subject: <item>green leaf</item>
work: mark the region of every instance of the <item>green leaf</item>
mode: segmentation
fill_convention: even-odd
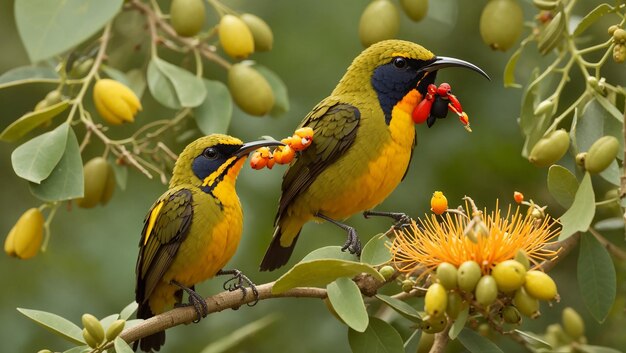
[[[468,306],[463,310],[461,311],[455,320],[450,329],[448,333],[449,338],[453,340],[457,338],[460,333],[464,328],[467,320],[469,316],[469,306]]]
[[[56,71],[52,68],[48,67],[26,66],[22,66],[10,70],[1,75],[0,76],[0,89],[23,84],[38,82],[45,82],[54,83],[59,81],[59,77]]]
[[[160,103],[169,108],[176,109],[183,107],[195,107],[200,105],[205,99],[207,92],[204,84],[201,78],[194,75],[190,72],[157,57],[153,57],[148,66],[147,78],[149,90],[156,100]]]
[[[601,103],[608,100],[601,96],[596,96],[595,99],[590,100],[585,106],[581,117],[576,122],[576,128],[575,133],[576,145],[578,149],[576,152],[582,152],[587,151],[596,140],[603,136],[608,135],[617,138],[620,144],[620,150],[624,149],[624,140],[622,132],[622,122],[614,118],[614,115]],[[617,111],[616,107],[609,103],[605,103],[610,107]],[[619,154],[618,158],[622,159],[623,155]]]
[[[289,111],[290,106],[289,101],[287,88],[283,81],[278,75],[268,68],[261,65],[254,65],[254,68],[266,79],[270,86],[274,94],[275,102],[273,107],[269,114],[274,117],[279,116]]]
[[[600,346],[588,345],[577,345],[577,349],[585,353],[622,353],[624,352],[613,348]]]
[[[403,341],[399,333],[390,325],[384,321],[374,317],[370,317],[370,323],[367,328],[363,333],[358,332],[352,329],[349,330],[348,335],[349,344],[353,353],[404,353]]]
[[[616,160],[613,160],[609,166],[606,169],[599,173],[599,174],[603,179],[612,184],[616,186],[620,186],[620,181],[621,173],[620,168]]]
[[[580,249],[577,267],[577,278],[583,300],[592,315],[598,322],[602,323],[607,317],[616,297],[616,274],[613,262],[608,252],[605,248],[595,237],[590,234],[582,234],[580,242]]]
[[[135,301],[133,301],[124,308],[122,310],[119,315],[120,319],[127,320],[136,311],[138,307],[138,303]]]
[[[381,294],[377,294],[376,297],[394,310],[401,315],[407,319],[417,323],[423,322],[419,313],[414,307],[407,303],[401,300],[385,295]]]
[[[60,201],[72,199],[83,196],[84,188],[83,166],[78,142],[75,133],[70,128],[64,153],[61,159],[52,172],[49,177],[44,180],[39,184],[31,183],[29,185],[31,193],[38,198],[44,201]]]
[[[324,287],[338,278],[343,277],[353,277],[362,273],[371,274],[377,281],[384,282],[384,278],[379,274],[377,270],[368,265],[353,261],[340,260],[336,259],[320,259],[305,262],[301,262],[297,264],[276,281],[272,289],[272,293],[279,294],[296,287]]]
[[[361,262],[376,266],[384,264],[391,260],[391,253],[387,245],[389,242],[387,237],[383,232],[372,237],[363,248],[361,256]]]
[[[625,225],[622,217],[613,217],[611,218],[606,219],[599,221],[594,224],[594,228],[599,231],[623,230]]]
[[[413,331],[409,337],[405,340],[404,345],[405,352],[416,352],[419,346],[419,343],[421,339],[422,334],[422,330],[416,329],[418,330]]]
[[[36,62],[61,53],[77,45],[90,37],[105,26],[121,9],[123,0],[49,0],[43,1],[15,0],[15,18],[19,34],[25,47],[31,62]]]
[[[534,117],[535,119],[534,111],[537,98],[538,94],[538,83],[531,83],[525,90],[523,94],[522,103],[520,113],[519,124],[523,134],[526,136],[528,136],[534,127]],[[538,68],[535,68],[531,74],[529,82],[533,82],[539,76]]]
[[[134,351],[128,344],[128,343],[119,336],[115,338],[114,343],[115,352],[118,353],[134,353]]]
[[[593,219],[595,212],[595,197],[590,175],[587,171],[577,191],[572,205],[560,218],[562,229],[558,240],[562,240],[566,239],[578,231],[586,231],[589,227]]]
[[[63,156],[68,137],[69,125],[66,121],[53,130],[38,136],[17,147],[13,152],[11,157],[13,168],[18,176],[22,178],[35,183],[39,183],[50,175]]]
[[[523,86],[515,82],[515,70],[517,62],[523,51],[524,46],[520,46],[512,55],[509,59],[505,67],[503,77],[504,87],[516,88],[520,88]]]
[[[248,340],[260,331],[266,328],[278,320],[278,315],[274,314],[270,314],[248,324],[235,330],[213,342],[204,348],[200,353],[216,353],[231,352],[236,347],[246,340]]]
[[[342,277],[330,283],[326,287],[329,300],[338,316],[351,328],[358,332],[364,332],[368,325],[369,319],[361,293],[359,288],[351,278],[346,277]]]
[[[203,103],[194,109],[194,114],[196,122],[201,132],[205,134],[218,133],[227,133],[231,119],[233,110],[233,104],[231,96],[226,85],[220,81],[203,79],[203,83],[207,92],[207,96]]]
[[[119,314],[112,314],[99,320],[104,329],[105,332],[113,322],[117,320],[119,318]]]
[[[611,117],[615,118],[618,122],[623,122],[623,115],[615,105],[613,104],[605,97],[596,92],[594,96],[604,109],[609,113]]]
[[[464,328],[459,334],[457,338],[461,343],[469,352],[474,353],[503,353],[502,350],[491,341],[472,330],[468,328]]]
[[[548,190],[558,203],[565,208],[569,208],[574,201],[579,184],[574,174],[564,167],[559,165],[553,165],[549,168],[547,181],[548,185]]]
[[[603,3],[584,16],[582,20],[578,24],[576,28],[573,33],[574,37],[578,36],[584,32],[584,31],[601,17],[611,12],[613,8],[609,4]]]
[[[24,315],[38,324],[67,340],[73,343],[80,344],[85,344],[82,335],[82,329],[70,321],[58,315],[43,311],[21,308],[17,308],[18,312]]]
[[[29,132],[63,112],[69,105],[69,101],[66,100],[37,111],[27,113],[12,123],[0,133],[0,140],[11,142],[18,140]]]
[[[328,246],[320,248],[314,250],[305,256],[300,262],[304,262],[321,259],[335,259],[351,261],[357,262],[359,260],[357,256],[346,251],[342,251],[340,246]]]
[[[513,330],[518,334],[527,342],[533,347],[553,349],[553,347],[546,341],[541,337],[531,332],[528,332],[517,329]]]

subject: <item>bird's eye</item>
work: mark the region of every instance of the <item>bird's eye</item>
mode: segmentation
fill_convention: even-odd
[[[219,154],[217,150],[215,148],[211,147],[207,148],[203,151],[203,156],[204,156],[208,159],[213,160],[217,159]]]
[[[407,65],[407,61],[405,58],[399,57],[397,57],[393,59],[393,63],[395,67],[401,69],[406,67]]]

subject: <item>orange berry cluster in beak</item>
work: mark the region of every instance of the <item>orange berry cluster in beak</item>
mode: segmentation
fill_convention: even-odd
[[[466,129],[471,132],[469,125],[469,119],[467,115],[463,110],[459,100],[451,92],[451,86],[447,83],[441,83],[438,88],[434,83],[429,85],[425,96],[415,108],[412,113],[413,120],[416,124],[420,124],[426,122],[429,128],[433,125],[437,119],[445,118],[449,110],[458,115],[461,122]]]
[[[262,147],[256,150],[250,157],[250,164],[252,168],[258,170],[267,167],[268,169],[272,169],[275,163],[282,164],[287,164],[291,162],[295,156],[297,152],[303,151],[312,144],[314,132],[312,128],[308,127],[304,127],[295,131],[295,134],[280,141],[286,145],[276,147],[273,152],[267,147]]]

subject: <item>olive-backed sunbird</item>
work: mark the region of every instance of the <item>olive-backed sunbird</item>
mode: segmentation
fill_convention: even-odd
[[[388,40],[371,45],[355,58],[332,93],[315,106],[302,122],[299,127],[311,127],[314,131],[313,143],[289,167],[283,176],[282,191],[275,223],[275,233],[260,266],[260,270],[273,270],[285,264],[291,255],[303,225],[310,220],[329,221],[348,231],[348,239],[342,249],[355,253],[360,253],[360,242],[354,228],[339,222],[358,212],[370,210],[384,200],[397,186],[406,174],[416,142],[412,111],[425,95],[428,85],[434,83],[437,70],[448,67],[463,67],[476,71],[488,78],[484,71],[472,64],[458,59],[437,56],[421,46],[412,42],[397,40]]]
[[[241,205],[235,189],[236,178],[248,154],[259,147],[281,145],[276,141],[257,141],[243,144],[241,140],[226,135],[214,134],[197,139],[188,145],[179,156],[174,167],[168,190],[153,204],[145,219],[139,246],[139,253],[136,265],[136,300],[139,305],[137,318],[146,319],[163,312],[182,302],[183,291],[188,292],[190,304],[194,305],[199,318],[206,315],[206,305],[202,297],[193,291],[195,284],[220,274],[232,274],[242,279],[241,273],[236,270],[226,271],[222,270],[235,252],[242,234],[243,216]],[[135,350],[138,346],[144,351],[159,350],[165,339],[165,332],[161,331],[135,342]],[[241,285],[236,287],[246,291]]]

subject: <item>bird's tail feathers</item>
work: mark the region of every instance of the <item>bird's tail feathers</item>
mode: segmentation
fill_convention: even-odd
[[[134,342],[133,346],[133,350],[136,351],[138,347],[144,352],[148,352],[159,351],[163,345],[165,341],[165,331],[160,331],[153,334],[142,338]],[[137,318],[143,319],[147,319],[154,316],[149,306],[149,304],[146,300],[146,302],[140,304],[137,313]]]
[[[284,236],[282,227],[278,225],[275,230],[272,241],[265,254],[260,266],[260,271],[272,271],[286,264],[292,255],[295,245],[300,234],[300,229],[298,230],[289,247],[283,247],[281,244],[281,238]]]

